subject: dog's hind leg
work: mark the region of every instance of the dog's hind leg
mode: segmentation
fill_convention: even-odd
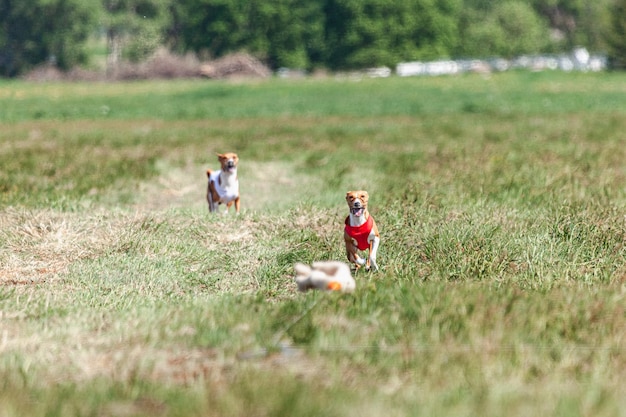
[[[207,200],[210,212],[214,212],[215,210],[215,204],[213,201],[213,200],[210,189],[207,192]]]
[[[209,208],[209,211],[213,212],[213,203],[211,193],[211,174],[213,172],[209,169],[207,169],[206,173],[208,180],[207,190],[206,197]]]
[[[215,212],[216,210],[216,205],[214,201],[213,200],[213,195],[211,187],[211,181],[212,183],[211,176],[212,172],[209,168],[206,173],[208,178],[207,193],[207,200],[210,212]]]

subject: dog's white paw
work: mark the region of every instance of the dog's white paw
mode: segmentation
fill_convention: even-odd
[[[374,271],[378,271],[378,267],[376,262],[376,258],[370,258],[370,269]]]

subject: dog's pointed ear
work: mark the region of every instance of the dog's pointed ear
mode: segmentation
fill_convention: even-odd
[[[219,159],[223,159],[225,156],[224,155],[219,153],[215,153],[218,158]]]
[[[309,266],[301,263],[297,263],[293,266],[297,276],[309,276],[312,270]]]

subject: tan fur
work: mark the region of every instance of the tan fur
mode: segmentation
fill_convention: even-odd
[[[207,190],[207,201],[209,205],[209,210],[213,212],[217,211],[217,206],[224,203],[217,191],[212,181],[210,181],[210,177],[213,171],[208,168],[206,172],[208,178],[209,178]],[[222,172],[220,179],[221,180],[223,176],[228,176],[228,161],[233,161],[235,169],[237,168],[239,160],[237,153],[228,152],[230,153],[216,154],[220,163]],[[238,191],[237,193],[237,197],[233,200],[226,203],[226,210],[227,212],[234,203],[236,213],[240,213],[240,199]],[[229,174],[235,176],[234,181],[238,181],[236,172],[233,174]]]
[[[356,191],[350,191],[346,193],[346,201],[350,209],[357,207],[363,207],[363,213],[360,220],[364,223],[370,218],[370,214],[367,208],[369,197],[368,192],[361,190]],[[364,263],[367,270],[371,268],[378,269],[376,262],[377,249],[380,241],[380,235],[376,224],[372,216],[373,224],[368,239],[369,244],[368,255]],[[350,262],[354,264],[357,270],[363,265],[363,261],[359,256],[357,243],[344,229],[344,238],[347,257]]]

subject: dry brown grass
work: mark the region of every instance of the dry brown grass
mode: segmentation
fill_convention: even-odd
[[[202,62],[193,54],[177,55],[165,49],[159,49],[144,61],[135,63],[124,61],[106,71],[90,70],[82,68],[75,68],[64,72],[53,66],[46,64],[35,68],[21,78],[30,82],[87,81],[117,81],[161,79],[194,78],[204,77],[219,79],[244,79],[267,78],[272,75],[271,69],[254,57],[245,53],[234,53],[212,61]]]
[[[51,210],[33,210],[9,208],[3,210],[0,219],[0,231],[4,244],[0,249],[0,282],[5,285],[32,284],[47,282],[66,272],[69,265],[82,259],[95,257],[100,254],[115,242],[121,231],[127,226],[128,220],[104,213],[86,216],[82,214],[62,213]]]

